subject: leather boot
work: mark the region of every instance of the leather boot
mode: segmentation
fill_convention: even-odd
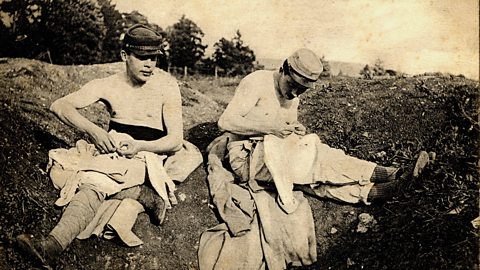
[[[16,237],[17,244],[22,251],[31,259],[36,263],[41,264],[43,268],[49,269],[53,269],[52,266],[58,256],[62,253],[63,249],[56,239],[50,235],[43,239],[36,239],[33,235],[27,234],[21,234]]]
[[[145,211],[149,216],[153,224],[157,226],[161,225],[164,221],[166,210],[166,206],[164,201],[152,188],[142,185],[139,197],[137,200],[144,207]]]

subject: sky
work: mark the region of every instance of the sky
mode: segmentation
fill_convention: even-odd
[[[177,22],[184,15],[196,23],[205,34],[201,42],[208,45],[206,55],[213,53],[213,44],[223,37],[227,39],[233,38],[237,30],[241,32],[244,43],[254,50],[257,58],[283,59],[297,49],[303,47],[309,48],[327,60],[371,64],[378,58],[383,60],[386,67],[411,74],[439,71],[465,75],[474,79],[479,80],[479,0],[310,0],[136,0],[111,0],[120,12],[129,12],[135,10],[146,16],[150,22],[155,23],[165,29]]]

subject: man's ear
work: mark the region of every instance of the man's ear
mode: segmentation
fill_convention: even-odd
[[[127,59],[127,54],[125,50],[121,50],[120,54],[121,56],[122,61],[124,61],[124,63]]]

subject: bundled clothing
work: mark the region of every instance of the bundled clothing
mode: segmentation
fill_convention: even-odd
[[[273,193],[265,191],[253,192],[249,191],[251,198],[245,202],[255,202],[255,214],[251,217],[247,214],[224,220],[224,222],[202,233],[198,253],[200,269],[286,269],[288,265],[295,266],[310,265],[316,261],[316,242],[313,218],[310,206],[301,192],[295,192],[294,196],[299,202],[299,206],[292,214],[287,214],[278,207]],[[236,235],[228,228],[235,228],[237,221],[241,224],[249,223],[248,230],[243,230],[241,235]]]
[[[280,208],[277,202],[275,193],[259,186],[252,188],[249,182],[238,183],[235,179],[234,174],[227,170],[222,162],[230,139],[229,135],[224,135],[213,141],[209,146],[208,165],[208,182],[213,202],[216,206],[223,223],[207,230],[201,236],[198,254],[200,269],[285,269],[290,265],[294,266],[309,265],[316,261],[316,242],[313,217],[310,206],[301,192],[294,192],[293,195],[299,205],[292,213],[288,214]],[[241,248],[242,252],[238,252]]]
[[[208,182],[213,202],[223,223],[209,229],[202,234],[198,253],[200,269],[232,269],[232,265],[237,269],[285,269],[289,266],[310,265],[316,261],[316,241],[313,216],[308,202],[302,192],[294,191],[294,185],[306,186],[318,196],[353,203],[363,202],[369,204],[367,200],[369,192],[374,184],[371,179],[377,165],[372,162],[362,160],[346,155],[343,151],[331,148],[321,142],[317,135],[311,134],[304,136],[293,134],[284,139],[271,135],[261,137],[247,138],[227,132],[213,141],[208,148]]]
[[[191,143],[184,141],[183,149],[170,156],[156,154],[149,152],[139,152],[135,157],[130,159],[113,154],[99,154],[93,145],[81,140],[76,143],[76,147],[69,149],[54,149],[49,152],[49,159],[48,172],[55,187],[61,190],[60,197],[55,203],[59,206],[69,205],[61,220],[51,233],[64,248],[76,237],[81,239],[88,238],[91,234],[102,235],[105,227],[111,229],[104,235],[111,239],[112,231],[116,232],[125,243],[130,246],[135,246],[143,243],[131,231],[138,214],[145,210],[136,200],[139,195],[140,190],[138,186],[143,184],[145,179],[149,179],[152,186],[164,201],[167,208],[176,203],[174,180],[181,182],[197,167],[202,163],[202,157],[200,151]],[[127,134],[110,131],[111,136],[118,141],[132,139]]]

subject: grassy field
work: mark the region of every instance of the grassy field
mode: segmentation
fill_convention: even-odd
[[[420,149],[435,152],[436,160],[425,172],[424,176],[414,181],[387,203],[370,206],[350,205],[309,197],[315,220],[318,255],[317,263],[304,269],[478,269],[478,230],[473,227],[471,221],[478,216],[478,195],[479,83],[462,77],[446,76],[418,76],[409,78],[394,78],[371,80],[342,77],[321,81],[317,91],[309,91],[301,100],[300,120],[330,146],[345,150],[349,154],[385,165],[401,165],[409,163]],[[0,269],[27,269],[33,267],[15,249],[13,238],[20,233],[47,234],[61,216],[61,210],[53,207],[57,194],[45,172],[48,149],[67,147],[84,136],[61,123],[48,110],[49,104],[57,98],[77,89],[91,79],[112,74],[122,68],[122,63],[87,66],[57,66],[24,59],[10,59],[0,64],[0,163],[1,167],[0,182]],[[201,165],[185,182],[178,186],[178,194],[183,194],[185,199],[167,213],[167,220],[162,227],[154,227],[143,213],[139,217],[133,231],[146,243],[139,248],[128,248],[118,242],[99,239],[77,240],[68,248],[58,263],[58,269],[197,269],[196,254],[200,233],[219,222],[211,206],[207,188],[205,168]],[[233,94],[239,78],[179,78],[183,101],[184,128],[187,139],[204,151],[209,142],[219,134],[216,121]],[[358,216],[363,212],[373,216],[377,223],[365,233],[357,232]],[[82,111],[86,116],[95,119],[100,114],[99,125],[106,126],[108,122],[103,106],[97,105]]]

